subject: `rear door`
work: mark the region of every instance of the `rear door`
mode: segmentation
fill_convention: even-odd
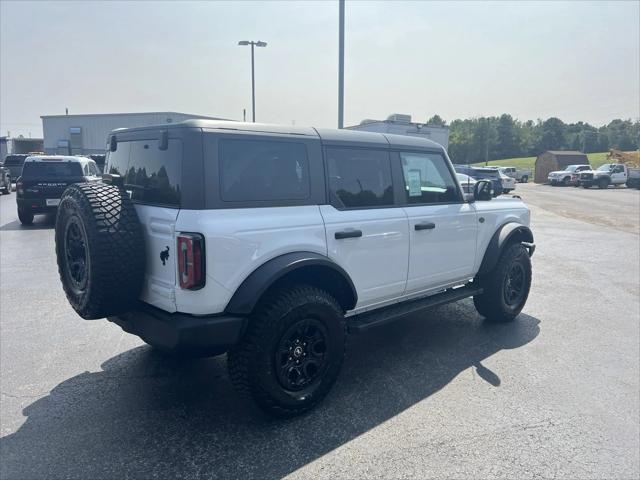
[[[116,151],[109,153],[106,169],[108,173],[118,174],[124,177],[124,187],[131,197],[145,234],[146,260],[146,273],[141,299],[150,304],[169,312],[176,311],[175,292],[177,268],[175,246],[175,225],[178,214],[181,194],[179,187],[181,174],[182,154],[182,140],[169,138],[167,150],[160,150],[157,138],[153,139],[118,142]]]
[[[358,294],[357,308],[370,306],[402,295],[406,282],[409,241],[407,217],[403,210],[395,205],[389,150],[366,148],[326,147],[325,156],[329,185],[330,205],[321,205],[320,209],[325,225],[328,256],[345,269],[351,277]]]
[[[435,289],[468,279],[473,275],[476,254],[477,216],[473,205],[463,202],[457,183],[442,153],[400,151],[394,154],[395,160],[401,163],[404,181],[404,209],[408,217],[410,244],[410,251],[406,292],[408,294]]]

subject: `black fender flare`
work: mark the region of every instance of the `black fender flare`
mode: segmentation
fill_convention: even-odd
[[[511,241],[516,239],[527,247],[529,251],[529,255],[532,256],[535,249],[534,239],[531,230],[526,226],[516,222],[508,222],[500,227],[493,235],[488,245],[478,272],[478,276],[488,273],[494,268],[503,250]]]
[[[357,292],[352,280],[344,269],[327,257],[313,252],[294,252],[284,254],[269,260],[254,270],[242,283],[237,289],[225,309],[225,313],[239,315],[247,315],[251,313],[261,297],[269,288],[286,275],[306,267],[320,267],[331,270],[335,278],[340,278],[344,282],[342,286],[343,295],[338,300],[345,311],[354,308],[357,302]]]

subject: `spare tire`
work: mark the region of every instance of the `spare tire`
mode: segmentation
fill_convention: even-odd
[[[142,287],[145,269],[145,254],[143,230],[128,194],[116,186],[98,183],[82,183],[69,186],[63,194],[57,212],[55,235],[57,261],[60,278],[67,298],[73,308],[83,319],[95,319],[122,313],[130,309],[138,298]]]

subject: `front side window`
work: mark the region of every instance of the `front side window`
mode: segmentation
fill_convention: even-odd
[[[388,152],[381,150],[350,148],[326,148],[326,155],[328,169],[331,204],[339,208],[360,208],[389,206],[394,204],[391,174],[391,166]]]
[[[406,201],[410,204],[439,203],[452,203],[460,200],[456,184],[443,156],[437,153],[425,153],[401,152],[400,155],[405,183]]]
[[[259,140],[228,140],[220,140],[220,177],[221,197],[223,201],[275,201],[298,200],[310,198],[310,184],[309,163],[305,144],[297,142],[265,141]]]

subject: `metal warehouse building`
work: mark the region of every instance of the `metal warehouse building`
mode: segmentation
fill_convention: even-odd
[[[107,134],[113,130],[119,128],[126,128],[174,123],[190,119],[199,118],[218,120],[224,120],[220,118],[174,112],[148,112],[142,113],[87,114],[83,115],[54,115],[42,116],[44,143],[44,151],[48,154],[62,154],[66,155],[81,154],[87,155],[105,153]]]
[[[358,125],[346,127],[348,129],[354,130],[396,134],[421,137],[435,142],[441,145],[448,150],[449,127],[417,123],[412,122],[411,115],[399,114],[393,114],[381,121],[377,120],[365,119]]]

